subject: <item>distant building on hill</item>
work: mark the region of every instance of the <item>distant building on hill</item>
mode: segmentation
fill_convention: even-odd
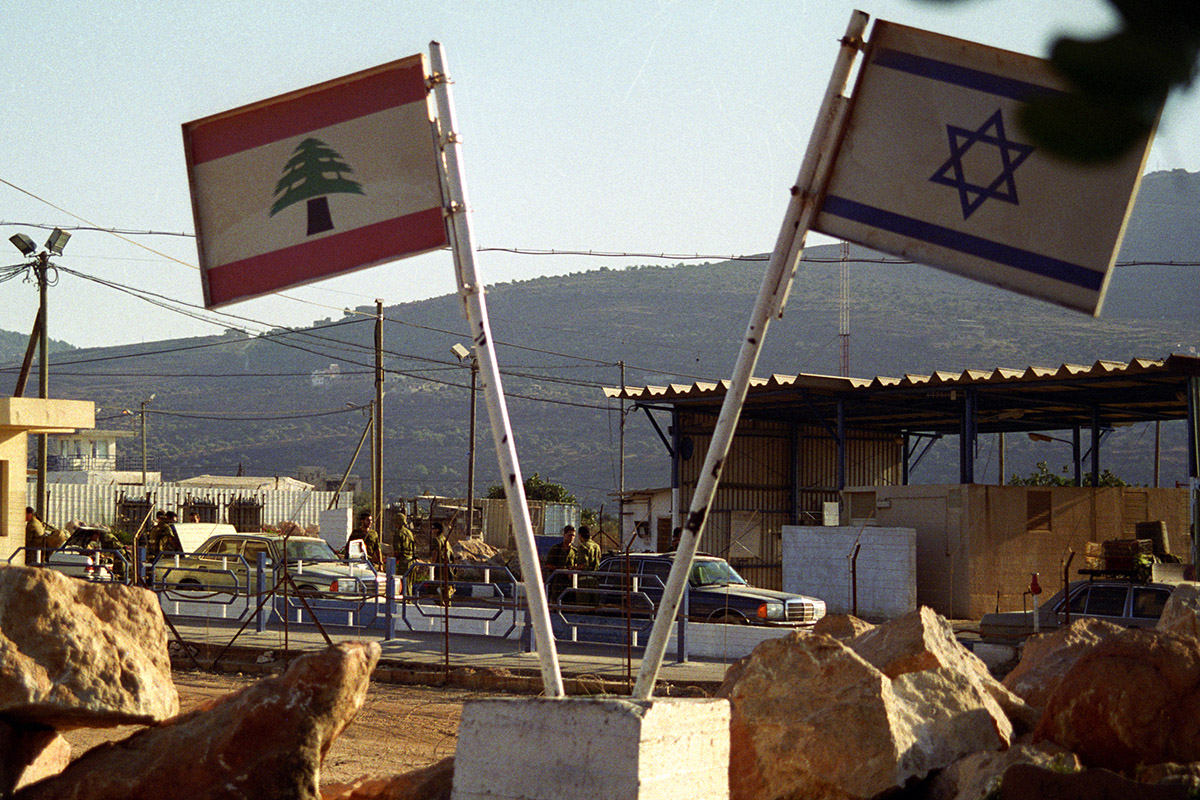
[[[141,457],[118,453],[118,441],[134,439],[135,435],[132,431],[102,430],[80,430],[70,433],[48,435],[47,447],[47,482],[60,484],[120,485],[144,483]],[[161,474],[152,460],[146,460],[145,484],[161,484]]]

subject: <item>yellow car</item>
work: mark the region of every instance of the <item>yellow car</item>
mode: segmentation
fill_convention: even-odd
[[[163,553],[156,561],[153,569],[155,586],[181,592],[213,592],[258,595],[257,568],[259,553],[266,554],[266,584],[261,590],[284,592],[281,582],[285,563],[291,579],[286,592],[345,599],[372,598],[385,593],[386,577],[372,568],[367,561],[343,561],[324,539],[307,536],[285,536],[277,533],[262,532],[258,533],[226,533],[212,536],[192,554]]]

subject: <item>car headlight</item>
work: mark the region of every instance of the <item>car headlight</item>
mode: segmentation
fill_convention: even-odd
[[[758,607],[757,616],[761,619],[773,620],[776,619],[781,619],[785,617],[784,605],[779,602],[764,602]]]

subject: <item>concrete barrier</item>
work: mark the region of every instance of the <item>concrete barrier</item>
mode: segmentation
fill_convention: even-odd
[[[624,698],[490,698],[465,702],[459,727],[452,800],[563,800],[567,798],[602,798],[606,800],[677,800],[728,800],[730,706],[725,699],[655,699],[643,702]]]

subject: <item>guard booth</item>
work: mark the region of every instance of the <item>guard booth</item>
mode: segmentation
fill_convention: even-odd
[[[24,511],[27,506],[37,507],[36,497],[26,497],[28,449],[28,434],[68,433],[77,430],[95,428],[95,405],[89,401],[54,400],[17,397],[0,397],[0,560],[17,564],[25,563],[20,557],[13,558],[25,545],[25,522]]]

